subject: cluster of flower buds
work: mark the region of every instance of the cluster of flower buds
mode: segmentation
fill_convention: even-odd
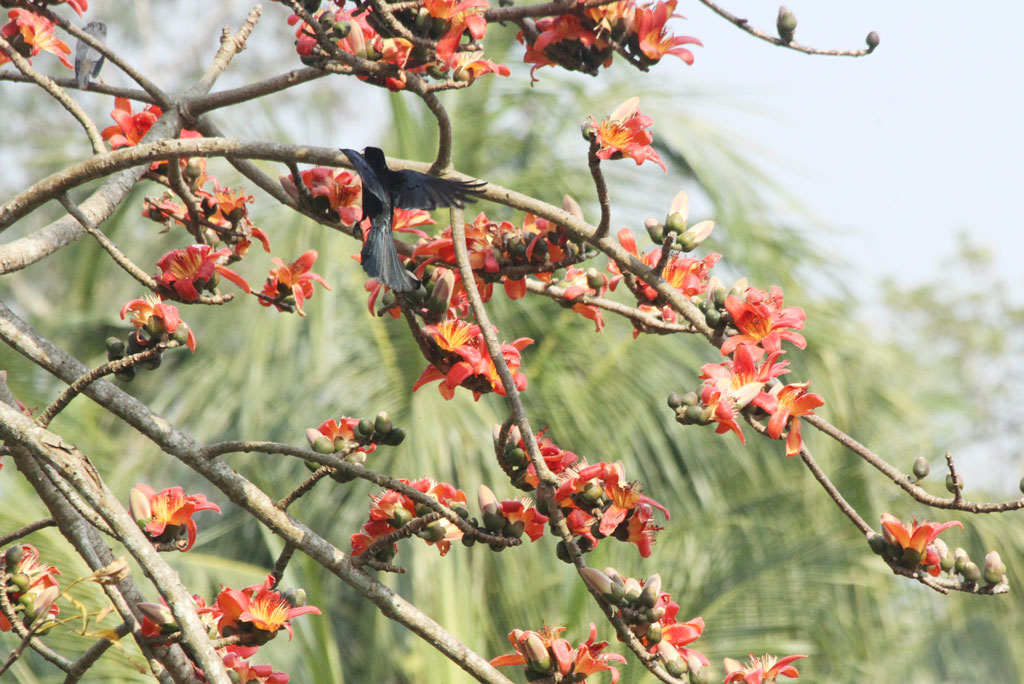
[[[488,535],[510,539],[521,539],[524,533],[534,542],[543,535],[545,524],[548,520],[547,516],[540,514],[529,499],[499,501],[493,492],[485,485],[480,485],[478,492],[478,503],[481,513],[480,522],[475,518],[468,518],[467,522]],[[462,541],[464,545],[471,546],[476,542],[472,536],[463,536]],[[489,547],[495,551],[502,551],[507,545],[492,542]],[[461,517],[463,510],[455,509]]]
[[[881,515],[882,534],[870,532],[866,537],[872,550],[897,565],[915,570],[919,568],[933,576],[938,576],[940,572],[952,570],[962,575],[967,582],[977,583],[983,575],[977,565],[971,562],[965,551],[958,548],[954,554],[950,554],[948,547],[938,536],[942,531],[954,526],[964,527],[958,520],[944,523],[918,522],[916,518],[906,525],[888,512]],[[994,584],[1002,580],[1005,569],[998,573],[999,567],[994,567],[992,575],[999,575]],[[998,553],[994,558],[998,562]]]
[[[60,594],[58,583],[54,576],[61,574],[55,566],[44,566],[39,563],[39,552],[34,546],[25,544],[9,547],[4,553],[6,573],[6,585],[2,590],[6,592],[7,600],[25,626],[35,626],[38,633],[41,621],[52,621],[59,612],[56,600]],[[6,615],[0,610],[0,631],[10,631],[12,626]]]
[[[981,566],[972,561],[967,552],[961,547],[957,547],[951,553],[946,544],[940,539],[936,539],[933,544],[939,558],[939,566],[942,571],[954,573],[961,576],[965,582],[989,588],[1003,584],[1006,580],[1006,567],[997,551],[992,550],[987,553]]]
[[[657,655],[665,668],[675,678],[688,673],[692,684],[707,682],[709,661],[702,653],[686,647],[701,636],[705,624],[700,616],[685,622],[678,622],[676,618],[679,608],[667,592],[662,592],[660,574],[653,574],[645,581],[623,577],[613,568],[609,567],[602,571],[587,566],[580,571],[584,581],[606,601],[616,607],[616,615],[628,625],[630,630],[650,653]]]
[[[373,419],[342,416],[337,419],[326,420],[317,428],[306,429],[306,436],[312,450],[324,454],[335,454],[345,461],[354,465],[363,465],[367,455],[374,452],[378,445],[397,446],[404,441],[406,434],[405,429],[394,426],[387,412],[382,411]],[[331,476],[339,482],[350,482],[354,477],[339,472]],[[306,466],[311,470],[319,469],[321,465],[312,461],[306,461]]]
[[[668,215],[663,223],[653,219],[647,219],[645,226],[650,237],[656,243],[663,243],[667,235],[674,232],[673,248],[683,252],[688,252],[692,251],[709,237],[715,225],[713,220],[706,220],[688,227],[689,204],[688,197],[685,191],[680,191],[675,197],[671,203]]]

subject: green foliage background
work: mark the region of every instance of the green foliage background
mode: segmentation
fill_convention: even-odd
[[[530,384],[524,396],[533,423],[591,462],[617,460],[673,513],[646,561],[630,546],[607,541],[586,560],[639,578],[656,571],[681,607],[680,619],[702,615],[708,626],[697,646],[716,663],[751,652],[806,653],[801,679],[812,682],[1014,682],[1024,677],[1019,594],[997,599],[958,595],[944,597],[891,575],[797,461],[785,458],[782,446],[749,433],[749,444],[674,422],[664,397],[696,387],[700,365],[719,358],[704,341],[677,336],[632,338],[630,326],[609,316],[606,331],[544,299],[509,303],[497,292],[491,311],[504,339],[532,337],[523,362]],[[788,303],[806,309],[808,350],[788,353],[795,380],[809,379],[828,402],[819,413],[908,471],[913,458],[926,454],[936,470],[958,433],[938,429],[937,412],[972,409],[962,401],[971,380],[921,361],[913,327],[899,340],[866,326],[833,258],[815,251],[813,236],[766,209],[781,194],[728,133],[690,113],[689,102],[701,94],[669,95],[651,78],[615,70],[597,82],[545,70],[541,87],[530,88],[521,64],[507,80],[489,77],[447,98],[456,131],[455,167],[557,204],[568,192],[594,221],[597,214],[578,125],[586,116],[607,113],[626,96],[640,95],[670,173],[624,161],[608,164],[614,226],[641,230],[644,216],[661,217],[681,186],[705,202],[718,223],[711,248],[724,254],[719,274],[784,287]],[[275,255],[289,261],[311,247],[321,253],[315,268],[333,286],[307,303],[308,318],[280,314],[244,297],[224,309],[193,307],[182,311],[200,339],[196,355],[171,354],[157,372],[143,372],[127,389],[200,440],[263,439],[302,444],[304,430],[328,418],[388,411],[410,436],[399,448],[380,448],[367,465],[396,476],[448,480],[472,494],[484,482],[502,496],[515,495],[492,460],[489,430],[504,417],[500,397],[473,399],[461,391],[448,403],[430,385],[411,396],[409,389],[425,364],[402,322],[369,316],[355,241],[293,217],[258,194],[252,218],[270,234]],[[504,635],[512,629],[566,624],[568,638],[584,641],[590,620],[610,634],[574,573],[555,559],[552,538],[498,554],[456,546],[445,559],[423,544],[404,542],[396,559],[410,571],[385,580],[472,647],[491,658],[510,649]],[[282,636],[261,650],[259,659],[290,673],[294,682],[465,682],[463,671],[384,618],[359,595],[297,556],[283,583],[303,587],[325,614],[297,619],[293,642]],[[79,398],[51,426],[84,450],[119,493],[142,480],[159,489],[179,483],[220,503],[224,515],[199,514],[200,539],[193,551],[169,557],[193,591],[211,598],[220,585],[256,584],[266,573],[282,545],[179,464],[87,401]],[[36,266],[0,279],[0,294],[46,335],[90,365],[103,361],[103,338],[128,329],[116,316],[122,303],[141,294],[134,282],[113,268],[95,243],[83,240]],[[353,136],[376,134],[351,111],[370,89],[352,81],[325,79],[296,91],[214,116],[237,136],[352,146]],[[921,509],[860,461],[808,429],[807,443],[847,498],[872,522],[883,511],[946,520],[946,515]],[[361,481],[341,486],[327,479],[291,510],[342,548],[366,518],[370,486]],[[373,141],[395,156],[428,160],[436,147],[432,121],[414,97],[397,95],[368,101],[393,116],[386,136]],[[1023,535],[1016,515],[966,519],[966,529],[943,535],[978,557],[993,546],[1003,552],[1012,588],[1021,586]],[[139,218],[142,197],[160,190],[142,186],[103,229],[143,265],[187,241]],[[295,66],[281,8],[273,5],[255,37],[263,47],[238,57],[226,83]],[[281,496],[308,474],[302,464],[283,456],[234,455],[231,464],[273,495]],[[46,515],[10,462],[0,475],[0,533]],[[29,406],[45,406],[61,388],[4,348],[0,357],[15,393]],[[140,658],[129,647],[114,649],[84,681],[130,681]],[[29,538],[70,580],[87,572],[53,530]],[[35,179],[85,148],[70,136],[34,154],[25,176]],[[920,293],[897,293],[892,300],[941,330],[946,310]],[[8,673],[15,683],[62,681],[55,668],[29,654]],[[26,139],[41,139],[34,113],[54,108],[32,94],[13,124]],[[270,260],[255,248],[238,269],[254,284],[261,283]],[[58,650],[81,651],[90,641],[59,628],[47,637]],[[125,43],[145,4],[122,3],[118,37]],[[514,65],[521,55],[508,34],[490,50],[490,58]],[[633,662],[622,671],[624,684],[654,680]],[[243,5],[223,2],[221,18],[237,25]],[[106,97],[82,96],[96,116],[110,108]],[[75,595],[96,609],[100,593],[85,588]],[[167,55],[143,54],[177,78]],[[487,215],[520,220],[502,208],[481,204]],[[226,163],[211,162],[213,174],[231,179]],[[3,184],[7,196],[23,181],[13,174]],[[993,351],[964,343],[982,360]],[[4,633],[0,654],[16,644]]]

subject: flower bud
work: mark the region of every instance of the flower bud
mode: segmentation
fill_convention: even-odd
[[[357,437],[368,437],[374,432],[374,423],[368,419],[363,418],[354,428],[354,432]]]
[[[682,251],[687,252],[691,251],[705,241],[710,235],[715,225],[714,221],[706,220],[686,229],[679,237],[677,241]]]
[[[381,411],[376,417],[374,424],[374,431],[381,435],[385,435],[391,431],[393,427],[392,423],[387,412]]]
[[[161,604],[148,602],[139,602],[136,606],[143,616],[147,618],[161,628],[175,624],[173,616],[168,607]]]
[[[954,557],[954,568],[957,573],[962,573],[967,564],[971,561],[966,551],[961,547],[957,547],[954,551],[953,555]]]
[[[648,627],[644,636],[651,645],[656,644],[662,641],[662,626],[657,622],[653,622]]]
[[[919,479],[923,479],[928,476],[930,469],[929,463],[925,457],[921,456],[914,461],[913,470],[914,475]]]
[[[785,43],[789,43],[793,41],[796,27],[797,27],[797,19],[793,13],[784,6],[780,6],[777,21],[777,28],[780,39]]]
[[[21,561],[24,556],[24,548],[20,545],[14,545],[5,552],[5,562],[7,567],[7,571],[11,572],[12,568],[16,567]]]
[[[332,441],[318,430],[309,427],[306,431],[306,437],[312,450],[318,453],[324,454],[331,453],[335,451],[334,445]]]
[[[670,675],[674,677],[679,677],[686,673],[688,668],[685,660],[680,655],[677,649],[669,642],[662,641],[657,644],[657,653],[663,664]]]
[[[564,195],[562,199],[562,209],[568,213],[581,220],[584,220],[584,214],[579,204],[573,198],[568,195]]]
[[[978,565],[973,562],[968,562],[964,568],[962,575],[967,582],[977,582],[981,577],[982,572]]]
[[[872,30],[866,37],[866,43],[868,47],[868,52],[872,51],[878,47],[880,40],[878,33]]]
[[[659,574],[655,573],[649,577],[647,581],[644,585],[641,593],[636,602],[637,607],[650,608],[654,606],[656,602],[661,589],[661,579]]]
[[[683,403],[682,397],[676,392],[672,392],[668,397],[667,402],[669,407],[673,409],[679,408]]]
[[[650,218],[645,221],[645,227],[652,241],[659,243],[664,239],[665,231],[666,227],[655,219]]]
[[[631,577],[624,580],[624,597],[627,602],[632,605],[640,596],[642,592],[642,588],[638,580]]]
[[[940,538],[936,538],[932,543],[932,547],[940,558],[940,570],[947,571],[953,567],[954,559],[950,552],[947,544]]]
[[[586,274],[587,286],[594,290],[599,290],[607,284],[607,278],[602,274],[598,273],[595,268],[592,267],[587,269]]]
[[[540,637],[533,631],[527,633],[525,640],[523,640],[523,650],[525,659],[528,667],[535,672],[542,673],[548,673],[551,668],[551,659],[548,650]]]
[[[689,673],[689,678],[690,684],[708,684],[710,673],[709,675],[710,668],[705,668],[703,663],[695,653],[689,653],[686,659]]]
[[[391,517],[386,521],[389,525],[397,529],[402,527],[409,523],[414,517],[412,513],[402,506],[394,507]]]
[[[381,443],[390,446],[398,446],[404,441],[406,434],[405,429],[396,427],[382,437]]]
[[[951,474],[946,474],[945,487],[951,493],[958,489],[962,491],[964,487],[964,481],[963,476],[958,474],[955,485],[954,484],[954,480]]]
[[[26,592],[29,588],[31,584],[31,578],[25,572],[20,572],[12,574],[8,579],[8,586],[13,586],[16,592]]]
[[[35,621],[45,619],[50,607],[57,599],[60,594],[60,590],[58,586],[50,586],[36,595],[31,608],[31,614],[26,608],[25,623],[29,624]]]
[[[869,546],[874,553],[881,555],[885,552],[886,546],[886,541],[884,535],[873,532],[869,532],[867,535],[867,539]]]
[[[655,605],[644,612],[643,617],[649,622],[658,622],[666,615],[666,608],[662,605]]]
[[[614,593],[613,588],[615,584],[612,579],[598,569],[590,567],[585,567],[580,570],[580,574],[588,586],[607,600],[612,601]]]
[[[107,351],[107,355],[108,361],[114,361],[123,358],[125,354],[125,344],[120,338],[111,336],[105,340],[105,344]]]
[[[581,500],[588,505],[596,505],[601,499],[605,489],[599,484],[595,482],[588,482],[583,488],[579,495]]]
[[[1001,583],[1005,575],[1006,567],[1002,562],[999,553],[992,549],[985,557],[983,575],[985,582],[992,584],[996,584]]]
[[[701,419],[704,406],[699,405],[692,405],[687,407],[683,414],[685,420],[690,423],[698,423]]]
[[[148,496],[141,490],[137,488],[131,488],[130,493],[129,500],[132,516],[136,523],[141,527],[148,523],[153,517],[152,510]]]

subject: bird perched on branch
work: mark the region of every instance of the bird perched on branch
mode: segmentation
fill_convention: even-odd
[[[361,263],[365,272],[396,292],[409,292],[419,287],[419,280],[403,267],[393,239],[393,222],[394,208],[431,210],[441,206],[463,207],[468,202],[472,202],[471,196],[480,194],[485,183],[481,181],[472,182],[446,179],[408,170],[395,171],[388,168],[383,151],[375,147],[366,147],[363,153],[348,149],[341,150],[349,159],[362,181],[362,204],[363,218],[370,218],[371,226],[361,252]]]
[[[79,88],[86,89],[91,78],[97,78],[104,63],[104,56],[97,50],[79,39],[76,46],[75,63],[75,74]],[[91,21],[83,28],[84,32],[100,41],[105,41],[107,33],[107,27],[103,22]]]

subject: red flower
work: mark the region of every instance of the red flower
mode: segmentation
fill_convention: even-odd
[[[799,417],[803,415],[813,415],[813,409],[824,404],[824,400],[821,396],[805,391],[810,383],[797,383],[784,386],[778,385],[768,393],[761,393],[752,402],[771,414],[767,432],[774,439],[778,439],[786,425],[789,424],[789,431],[786,441],[786,454],[791,457],[799,452],[802,446]]]
[[[452,72],[452,79],[456,81],[463,81],[471,83],[481,76],[487,74],[492,73],[507,77],[511,73],[507,66],[497,64],[483,58],[483,52],[456,52],[446,63]]]
[[[590,120],[590,132],[594,136],[599,148],[597,155],[599,159],[616,159],[627,156],[633,159],[638,166],[648,159],[666,169],[666,166],[657,153],[650,146],[654,138],[647,129],[652,125],[653,121],[639,111],[639,98],[634,97],[624,102],[610,115],[599,124],[592,116]]]
[[[920,565],[926,566],[929,573],[936,577],[940,572],[939,563],[939,555],[931,546],[941,532],[953,526],[963,527],[959,521],[952,521],[945,523],[926,522],[918,523],[915,517],[910,524],[909,529],[894,516],[888,513],[882,513],[881,520],[883,528],[883,535],[888,543],[897,546],[903,550],[903,560],[913,567]]]
[[[157,263],[160,273],[156,279],[160,287],[176,293],[178,297],[187,302],[199,300],[201,290],[212,290],[217,286],[218,276],[222,275],[242,289],[245,293],[250,293],[250,286],[240,275],[220,263],[231,256],[231,250],[225,248],[211,253],[211,246],[203,244],[193,244],[184,249],[179,249],[166,253]]]
[[[47,597],[58,589],[58,583],[54,576],[61,573],[55,566],[44,566],[39,563],[39,553],[35,546],[27,544],[17,546],[13,546],[4,551],[7,555],[7,564],[6,571],[9,575],[6,589],[0,587],[0,591],[6,590],[8,599],[12,606],[17,606],[24,596],[32,597],[35,604],[45,591]],[[0,632],[10,631],[13,627],[4,614],[0,611]],[[57,616],[59,609],[55,602],[52,602],[47,611],[52,616]],[[20,576],[15,580],[15,575]]]
[[[331,442],[335,450],[350,449],[368,454],[373,452],[378,447],[375,443],[361,444],[356,438],[354,429],[360,422],[359,418],[343,416],[336,420],[332,419],[324,421],[316,430]]]
[[[88,10],[88,0],[45,0],[45,4],[68,4],[73,10],[77,12],[79,16],[82,16],[84,11]]]
[[[293,606],[282,593],[271,588],[274,583],[273,577],[268,575],[263,585],[252,585],[242,590],[225,588],[217,595],[216,605],[222,614],[217,624],[221,634],[229,626],[238,632],[254,631],[268,637],[273,635],[283,627],[288,630],[289,638],[293,637],[290,619],[308,613],[321,614],[320,610],[313,606]]]
[[[540,632],[515,629],[508,637],[516,652],[494,658],[489,663],[494,666],[526,665],[529,674],[553,674],[557,671],[566,681],[583,682],[587,676],[596,672],[612,671],[611,683],[615,684],[619,678],[618,670],[610,665],[612,661],[626,663],[624,656],[614,653],[600,654],[609,642],[596,642],[596,626],[591,622],[590,636],[574,650],[567,640],[558,636],[565,628],[544,627]]]
[[[55,26],[50,20],[24,9],[13,9],[8,14],[10,21],[0,29],[0,35],[11,44],[14,49],[24,56],[29,57],[35,56],[41,51],[47,51],[57,56],[66,67],[74,68],[67,58],[71,51],[68,45],[56,37]],[[0,52],[0,66],[10,60],[6,53]]]
[[[122,308],[120,316],[123,320],[127,312],[132,311],[134,315],[131,322],[136,328],[135,338],[142,346],[146,346],[146,340],[139,335],[144,328],[151,338],[160,338],[165,332],[176,338],[181,336],[176,334],[180,329],[186,332],[185,344],[194,353],[196,345],[196,339],[192,331],[180,318],[177,307],[163,303],[156,297],[152,295],[147,295],[143,298],[129,301]]]
[[[665,25],[668,19],[673,16],[681,16],[672,14],[676,6],[676,0],[669,0],[665,2],[660,2],[652,7],[645,7],[636,9],[636,33],[639,40],[639,46],[644,56],[653,62],[659,61],[664,55],[669,54],[675,55],[688,64],[693,64],[694,56],[689,50],[678,46],[685,44],[691,44],[702,45],[697,38],[686,36],[676,37],[666,31]]]
[[[237,675],[237,680],[233,676],[232,681],[236,681],[240,684],[246,684],[254,682],[260,684],[288,684],[290,676],[285,673],[273,671],[273,667],[269,665],[254,665],[234,652],[228,652],[223,655],[223,661],[225,668]]]
[[[133,114],[131,104],[127,99],[118,97],[115,100],[115,108],[111,113],[111,117],[115,120],[116,125],[108,127],[102,131],[102,138],[109,141],[112,149],[137,145],[153,125],[162,115],[162,109],[155,105],[151,105],[141,112]]]
[[[439,60],[447,63],[453,56],[464,32],[468,30],[475,41],[483,38],[486,32],[486,22],[480,11],[491,7],[486,0],[423,0],[423,6],[432,17],[449,23],[450,27],[443,37],[438,40],[436,53]]]
[[[679,256],[671,257],[664,266],[661,275],[670,285],[688,297],[694,297],[707,291],[711,271],[721,257],[720,253],[712,253],[701,259]],[[650,268],[654,268],[661,260],[661,249],[657,248],[641,256],[638,251],[634,236],[628,228],[619,230],[617,236],[623,248]],[[608,283],[613,291],[624,276],[615,261],[610,261],[607,269],[614,275]],[[639,290],[648,302],[656,301],[659,295],[656,290],[645,282],[638,281]],[[676,320],[674,312],[666,307],[662,317],[670,321]]]
[[[394,490],[386,490],[371,497],[371,505],[368,522],[364,524],[360,532],[352,536],[353,555],[361,555],[376,540],[399,529],[418,515],[415,502],[407,496]],[[399,480],[449,507],[458,506],[465,508],[467,499],[464,492],[447,483],[437,483],[428,477],[414,482],[403,479]],[[436,545],[442,557],[450,550],[451,542],[461,539],[463,535],[462,531],[447,519],[442,518],[429,524],[419,535],[430,545]],[[393,556],[394,546],[387,555]]]
[[[806,655],[790,655],[779,660],[775,656],[765,655],[758,658],[751,655],[749,664],[745,665],[731,658],[725,658],[724,663],[726,674],[723,684],[731,684],[735,682],[742,682],[750,684],[774,683],[779,676],[784,676],[790,678],[798,678],[798,671],[789,664],[796,660],[807,657]]]
[[[211,510],[221,513],[219,506],[208,501],[203,494],[185,495],[181,487],[171,487],[158,493],[148,485],[139,483],[130,491],[130,505],[134,520],[142,527],[148,538],[155,543],[173,542],[180,538],[184,532],[187,536],[187,543],[181,551],[188,551],[194,544],[197,534],[197,527],[192,518],[193,513],[204,510]]]
[[[313,200],[314,208],[319,211],[336,213],[341,222],[348,225],[357,222],[362,216],[358,203],[361,192],[361,184],[357,175],[347,170],[340,170],[324,167],[317,167],[301,172],[302,182],[306,185]],[[281,184],[294,201],[299,202],[300,196],[292,175],[280,176]]]
[[[263,295],[271,300],[281,297],[294,299],[296,311],[302,316],[306,316],[301,305],[313,295],[314,289],[313,282],[318,283],[326,289],[331,290],[322,277],[309,271],[318,256],[317,250],[309,250],[288,266],[278,258],[271,259],[278,267],[271,270],[262,292]],[[280,311],[287,310],[277,303],[261,297],[260,302],[264,307],[273,304]]]
[[[488,354],[479,326],[472,325],[460,319],[451,318],[435,325],[425,327],[423,331],[431,336],[437,346],[442,350],[450,353],[452,360],[448,372],[443,372],[432,364],[428,366],[414,384],[413,391],[429,382],[440,380],[439,390],[446,399],[452,399],[455,388],[470,380],[484,379],[497,394],[504,396],[505,391],[495,367]],[[528,338],[520,338],[509,344],[502,345],[501,350],[517,387],[521,391],[525,389],[527,382],[526,376],[519,371],[521,364],[520,351],[534,341]],[[474,389],[474,398],[478,400],[480,393]]]
[[[730,355],[739,344],[750,344],[759,345],[770,353],[781,349],[781,340],[788,340],[801,349],[806,348],[806,341],[802,335],[793,331],[803,328],[806,313],[799,307],[783,307],[783,292],[778,286],[772,286],[770,295],[754,287],[747,288],[745,299],[730,295],[725,299],[725,306],[740,333],[725,340],[721,348],[723,355]]]

